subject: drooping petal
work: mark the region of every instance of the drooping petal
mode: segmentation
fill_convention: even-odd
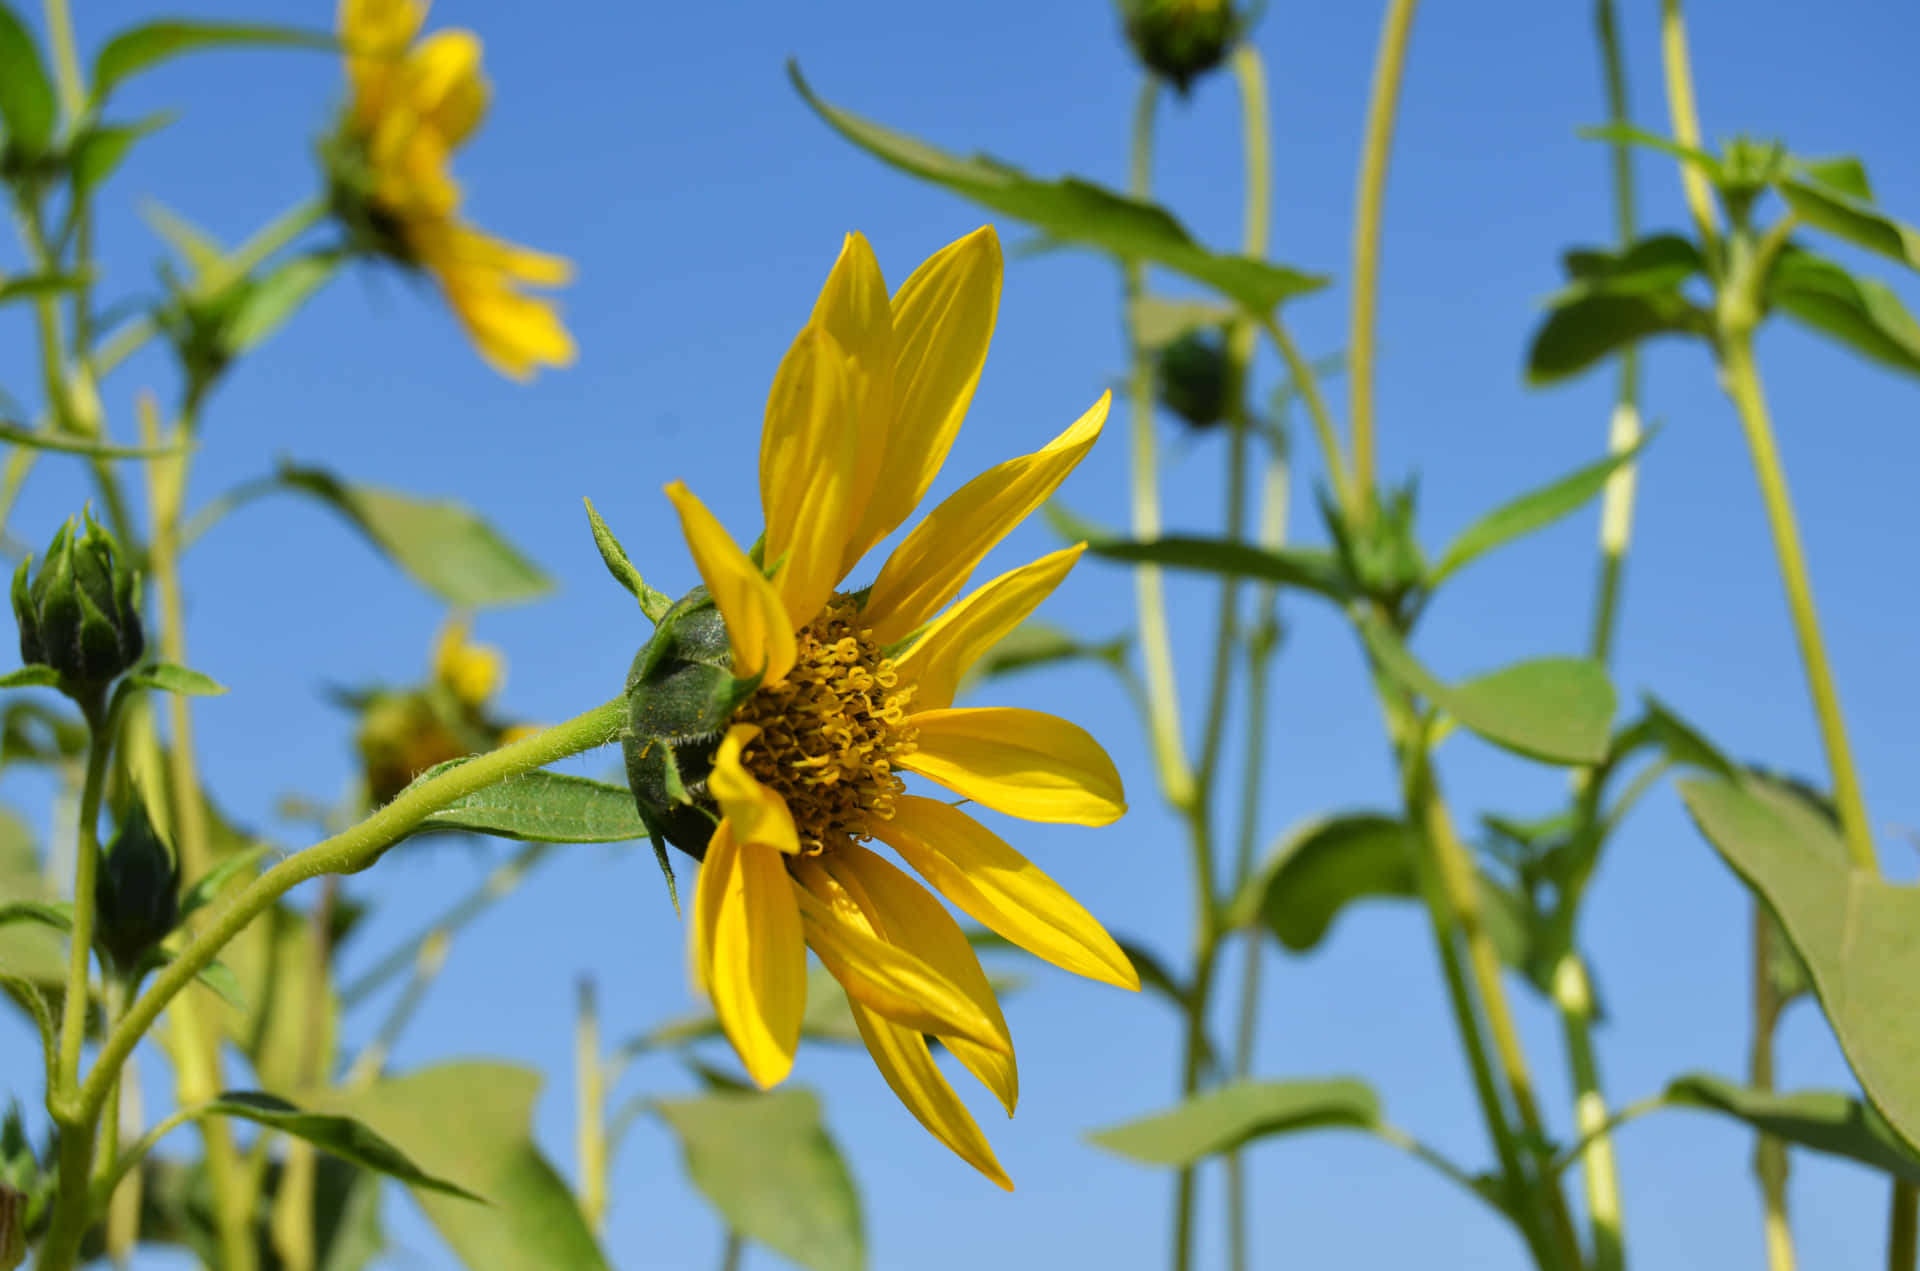
[[[703,929],[697,946],[707,959],[706,983],[721,1025],[752,1079],[764,1089],[777,1084],[789,1073],[797,1046],[806,998],[805,944],[792,884],[778,850],[755,843],[739,843],[724,822],[710,843],[697,883],[696,917]]]
[[[895,849],[910,866],[958,908],[993,931],[1039,957],[1073,973],[1129,989],[1140,987],[1135,967],[1099,923],[1058,884],[966,812],[938,800],[905,795],[896,799],[892,819],[872,822],[871,831]]]
[[[1011,1118],[1018,1100],[1018,1078],[1010,1034],[996,998],[971,944],[945,907],[899,869],[867,849],[851,843],[838,845],[824,861],[828,872],[850,892],[880,937],[920,958],[967,994],[998,1028],[1007,1050],[989,1049],[959,1038],[945,1039],[949,1050],[997,1097]]]
[[[797,337],[775,376],[766,409],[760,454],[760,482],[766,526],[765,559],[776,567],[773,583],[794,626],[803,627],[813,620],[841,577],[839,565],[849,527],[858,510],[851,492],[857,440],[846,354],[832,334],[812,325]]]
[[[408,60],[410,105],[425,126],[432,127],[448,150],[457,149],[468,138],[484,116],[490,99],[490,87],[481,70],[482,52],[480,39],[469,30],[452,29],[437,32],[420,43]]]
[[[1002,1189],[1014,1191],[1012,1181],[1001,1167],[983,1133],[938,1068],[921,1033],[897,1025],[849,996],[852,1013],[865,1045],[888,1086],[924,1128]]]
[[[664,488],[677,510],[694,561],[726,624],[732,648],[735,675],[746,677],[761,673],[766,684],[780,683],[795,663],[797,649],[794,628],[771,584],[685,484],[677,481]]]
[[[957,594],[980,561],[1003,537],[1053,493],[1097,439],[1106,417],[1111,394],[1103,394],[1095,406],[1039,452],[1000,464],[967,484],[940,504],[908,536],[885,563],[868,597],[865,612],[881,645],[891,644],[911,633]]]
[[[744,747],[760,734],[759,726],[738,724],[730,727],[715,753],[708,786],[738,842],[768,846],[787,854],[797,854],[800,849],[795,827],[789,808],[779,794],[760,783],[745,767],[740,756]]]
[[[913,954],[880,938],[847,888],[827,872],[816,857],[800,857],[793,860],[794,890],[808,943],[850,998],[915,1031],[973,1041],[985,1047],[1011,1052],[1011,1042],[967,993]]]
[[[995,323],[1003,272],[1001,251],[995,231],[988,225],[947,246],[923,263],[898,291],[891,303],[892,336],[891,425],[884,437],[884,450],[876,449],[876,474],[862,519],[848,546],[847,568],[906,519],[931,485],[960,427],[981,373]]]
[[[902,676],[916,686],[912,703],[916,710],[942,709],[951,705],[959,682],[974,662],[1002,639],[1053,591],[1079,558],[1087,545],[1082,543],[1054,553],[998,577],[947,610],[896,662]]]
[[[1018,708],[945,709],[911,716],[918,747],[898,760],[904,766],[988,807],[1026,820],[1099,826],[1118,820],[1126,810],[1122,781],[1110,758],[1095,740],[1080,727],[1050,714]]]
[[[338,12],[338,28],[347,59],[353,126],[364,133],[388,107],[393,84],[402,72],[404,56],[425,21],[426,5],[418,0],[342,0]]]
[[[479,352],[498,369],[515,379],[526,380],[539,366],[566,366],[574,360],[575,348],[551,298],[521,293],[519,285],[560,285],[570,276],[570,265],[564,259],[518,247],[456,222],[427,215],[407,222],[404,231],[413,256],[432,273]],[[448,191],[430,192],[420,188],[420,198],[454,198]]]

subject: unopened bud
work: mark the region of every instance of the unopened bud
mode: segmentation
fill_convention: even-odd
[[[1221,423],[1228,415],[1236,381],[1221,332],[1216,329],[1190,330],[1159,350],[1155,359],[1155,379],[1160,402],[1195,429],[1207,430]]]
[[[144,803],[136,799],[108,847],[96,878],[95,897],[97,920],[95,943],[122,975],[134,972],[141,962],[174,928],[178,915],[178,870],[174,855],[160,837],[148,816]]]
[[[1151,70],[1168,78],[1184,96],[1194,79],[1218,67],[1245,31],[1246,19],[1226,0],[1118,0],[1124,18],[1125,32],[1141,62]]]
[[[145,649],[140,617],[137,579],[106,532],[84,514],[82,527],[70,519],[53,538],[36,574],[29,578],[32,561],[24,559],[16,572],[12,592],[23,663],[50,666],[75,689],[100,688],[136,663]]]

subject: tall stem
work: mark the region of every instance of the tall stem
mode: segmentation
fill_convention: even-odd
[[[1913,1271],[1920,1258],[1920,1191],[1912,1184],[1895,1180],[1892,1187],[1890,1204],[1887,1271]]]
[[[100,851],[98,820],[121,698],[117,696],[111,708],[98,696],[81,704],[89,727],[90,742],[78,817],[68,972],[66,978],[58,1051],[58,1070],[50,1089],[50,1109],[66,1130],[76,1128],[71,1102],[80,1087],[79,1071],[87,1013],[93,996],[91,969],[96,911],[95,894]]]
[[[1773,1038],[1782,1005],[1771,976],[1773,919],[1757,897],[1752,904],[1751,950],[1752,1033],[1748,1077],[1751,1088],[1763,1092],[1775,1089]],[[1784,1144],[1773,1136],[1761,1135],[1756,1138],[1753,1167],[1763,1200],[1763,1225],[1769,1271],[1794,1271],[1796,1261],[1788,1214],[1789,1159]]]
[[[1390,0],[1376,57],[1358,186],[1353,245],[1351,322],[1348,345],[1350,380],[1350,419],[1355,496],[1365,508],[1373,504],[1375,477],[1375,432],[1373,376],[1381,220],[1389,155],[1408,40],[1417,0]]]
[[[1667,100],[1673,136],[1680,145],[1696,150],[1701,148],[1701,134],[1693,89],[1687,40],[1680,0],[1662,0],[1661,36]],[[1681,174],[1686,201],[1711,266],[1717,268],[1718,221],[1709,178],[1694,163],[1682,161]]]
[[[593,980],[583,977],[579,983],[575,1041],[577,1101],[576,1141],[581,1211],[590,1227],[598,1233],[603,1223],[607,1206],[607,1179],[608,1151],[605,1117],[605,1080]]]

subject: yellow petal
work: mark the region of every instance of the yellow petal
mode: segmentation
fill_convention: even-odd
[[[347,60],[348,75],[352,89],[351,113],[354,127],[364,134],[388,107],[393,84],[402,71],[403,57],[425,21],[426,5],[415,0],[342,0],[338,14],[338,27]]]
[[[668,484],[665,492],[678,511],[684,533],[700,573],[727,626],[732,647],[735,674],[744,678],[763,673],[764,683],[779,683],[792,667],[798,654],[794,631],[779,598],[758,567],[738,548],[726,531],[682,482]]]
[[[825,330],[838,342],[855,373],[849,377],[849,403],[854,459],[847,517],[837,567],[839,577],[844,577],[873,544],[852,540],[862,512],[873,499],[893,422],[891,403],[894,351],[890,303],[883,275],[867,240],[859,233],[850,233],[815,305],[809,325]]]
[[[990,808],[1032,821],[1104,826],[1120,818],[1126,809],[1122,782],[1108,755],[1088,733],[1068,721],[1040,712],[1017,708],[940,709],[910,716],[918,733],[916,749],[902,758],[900,764]]]
[[[793,886],[778,851],[758,844],[737,842],[724,823],[711,841],[697,881],[696,918],[703,926],[699,947],[707,960],[706,980],[720,1023],[752,1079],[764,1089],[779,1083],[790,1071],[806,1006],[805,948]]]
[[[796,896],[807,942],[854,1002],[862,1003],[906,1027],[939,1036],[963,1039],[1010,1053],[1012,1043],[970,996],[914,954],[881,938],[848,888],[828,873],[817,857],[798,857],[792,861]]]
[[[951,705],[959,682],[974,662],[1001,640],[1053,591],[1079,558],[1086,545],[1082,543],[1054,553],[994,579],[946,611],[896,662],[903,677],[917,686],[912,700],[915,710],[941,709]]]
[[[1108,410],[1110,394],[1104,394],[1092,409],[1037,453],[1003,463],[965,485],[928,514],[891,555],[872,588],[865,610],[879,643],[887,645],[911,633],[956,595],[985,554],[1052,493],[1098,438]]]
[[[811,326],[797,337],[777,372],[768,401],[761,440],[760,481],[766,528],[765,559],[778,567],[773,582],[795,627],[806,627],[818,613],[842,576],[840,563],[849,523],[858,510],[852,495],[857,438],[850,400],[850,373],[842,347],[828,331]]]
[[[870,1055],[890,1088],[925,1129],[1001,1188],[1012,1192],[1013,1184],[995,1157],[986,1138],[937,1067],[922,1035],[900,1026],[849,997],[852,1014]]]
[[[482,49],[479,38],[471,31],[452,29],[438,32],[421,42],[408,61],[410,104],[425,125],[435,130],[448,150],[457,148],[467,139],[485,115],[491,90],[481,70]]]
[[[894,354],[892,381],[892,419],[866,511],[850,545],[850,564],[904,521],[930,487],[961,425],[979,379],[993,331],[1002,282],[1002,258],[996,232],[989,225],[949,245],[929,259],[900,287],[891,304]]]
[[[740,752],[761,732],[759,726],[738,724],[729,728],[714,755],[708,786],[738,841],[772,847],[786,854],[798,854],[799,845],[791,813],[781,796],[758,781],[743,765]]]
[[[1139,984],[1136,969],[1100,924],[1052,879],[965,812],[938,800],[906,796],[896,799],[894,817],[871,824],[872,832],[899,852],[909,865],[958,908],[991,930],[1041,958],[1075,974],[1137,991]]]
[[[944,1039],[948,1048],[999,1100],[1011,1118],[1018,1100],[1018,1079],[1010,1034],[997,1000],[970,942],[945,908],[903,872],[869,850],[849,843],[836,846],[825,859],[826,870],[854,896],[880,937],[918,957],[965,992],[998,1029],[1007,1049],[989,1049],[959,1038]]]

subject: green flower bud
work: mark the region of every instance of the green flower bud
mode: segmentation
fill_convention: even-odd
[[[37,574],[29,580],[30,560],[23,560],[15,574],[12,592],[23,662],[53,667],[74,689],[102,687],[137,662],[144,650],[136,575],[125,565],[111,537],[83,513],[83,531],[69,519],[50,544]]]
[[[1195,78],[1219,66],[1245,31],[1246,19],[1228,0],[1117,0],[1123,16],[1126,34],[1141,62],[1149,69],[1168,78],[1184,96]]]
[[[698,587],[674,604],[636,656],[627,679],[628,725],[622,739],[630,789],[647,827],[697,860],[702,858],[717,819],[706,787],[713,756],[734,711],[757,687],[758,679],[741,680],[732,673],[732,651],[724,620],[704,587]]]
[[[1222,333],[1218,329],[1190,330],[1158,350],[1155,359],[1156,386],[1160,402],[1195,429],[1211,429],[1228,416],[1236,379],[1228,358]]]
[[[122,975],[134,974],[143,959],[174,929],[178,914],[179,877],[174,855],[154,829],[143,802],[135,800],[101,862],[95,885],[96,923],[95,944]]]

